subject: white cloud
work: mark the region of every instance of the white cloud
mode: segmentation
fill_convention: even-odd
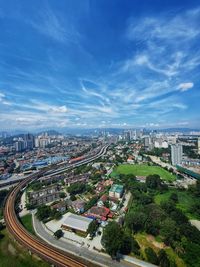
[[[58,113],[64,113],[68,112],[68,110],[66,106],[65,105],[63,106],[54,106],[50,108],[50,112],[51,111]]]
[[[183,92],[188,90],[192,88],[193,88],[194,85],[193,82],[186,82],[188,83],[183,83],[179,84],[178,89]]]
[[[2,100],[5,96],[5,94],[1,93],[0,94],[0,100]]]
[[[10,102],[6,100],[6,95],[5,94],[0,92],[0,103],[4,105],[11,105],[11,103]]]

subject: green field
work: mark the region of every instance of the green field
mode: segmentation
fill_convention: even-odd
[[[21,216],[21,221],[24,226],[30,233],[35,234],[33,227],[32,220],[32,215],[30,214],[28,214],[26,215],[22,217]]]
[[[5,229],[1,231],[2,235],[4,235],[0,237],[0,267],[28,267],[26,266],[32,267],[36,267],[40,266],[41,267],[49,267],[50,265],[46,263],[34,255],[29,255],[28,251],[21,246],[18,245],[18,243],[13,241],[10,237],[6,229]]]
[[[172,181],[176,180],[176,176],[172,174],[166,170],[161,167],[157,166],[150,166],[142,164],[143,165],[134,164],[136,165],[130,165],[126,164],[128,165],[120,165],[116,168],[115,169],[113,174],[111,175],[120,174],[132,174],[136,176],[146,176],[156,174],[160,176],[161,178],[162,179],[166,181]]]

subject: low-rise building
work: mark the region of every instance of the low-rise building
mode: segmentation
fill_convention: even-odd
[[[103,182],[99,182],[96,187],[95,191],[97,194],[101,193],[105,191],[105,186]]]
[[[97,206],[93,206],[92,208],[87,211],[84,215],[87,217],[94,219],[98,219],[102,221],[104,221],[108,219],[108,218],[112,218],[113,216],[113,215],[110,211],[110,209],[103,206],[99,207]]]
[[[62,213],[66,211],[67,207],[66,202],[62,201],[63,202],[59,202],[51,206],[51,209],[55,209],[57,211],[62,212]]]
[[[116,198],[118,199],[122,197],[124,190],[123,185],[113,184],[109,191],[109,196],[112,197]]]
[[[86,233],[89,225],[93,220],[93,219],[78,215],[68,212],[66,216],[66,218],[64,222],[61,227],[62,227],[62,229],[75,232],[79,232]]]
[[[74,201],[73,201],[71,205],[75,212],[79,213],[83,213],[84,212],[85,202],[81,200],[76,200]]]
[[[81,174],[79,175],[72,175],[65,178],[65,183],[69,186],[75,183],[84,183],[88,182],[89,178],[89,175],[87,174]]]
[[[52,185],[40,190],[32,192],[29,192],[28,195],[29,203],[32,205],[40,205],[55,201],[55,200],[59,199],[60,189],[61,188],[57,185]]]

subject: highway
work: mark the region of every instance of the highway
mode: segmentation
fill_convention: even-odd
[[[25,187],[32,181],[38,179],[48,171],[50,167],[48,167],[40,171],[31,175],[21,182],[12,190],[7,199],[5,204],[4,213],[4,217],[6,225],[8,230],[18,242],[27,248],[32,252],[36,254],[48,262],[56,266],[61,267],[70,266],[68,267],[87,266],[99,266],[88,261],[81,259],[70,254],[57,249],[51,245],[44,242],[35,237],[26,230],[20,222],[15,211],[16,198],[20,191]],[[78,162],[66,167],[65,170],[71,169],[93,161],[97,159],[106,153],[108,146],[104,146],[97,155],[93,156],[82,161]],[[62,170],[58,170],[63,172],[63,167]]]

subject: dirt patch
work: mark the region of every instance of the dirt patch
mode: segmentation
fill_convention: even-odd
[[[158,242],[156,241],[154,236],[150,235],[148,235],[147,238],[147,240],[153,244],[156,248],[163,249],[167,247],[163,242]]]

